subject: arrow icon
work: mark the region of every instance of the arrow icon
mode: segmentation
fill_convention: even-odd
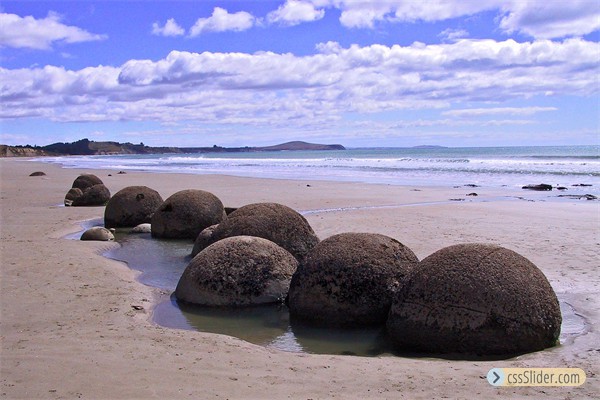
[[[500,368],[494,368],[489,371],[487,375],[487,379],[490,384],[495,386],[499,386],[503,385],[504,381],[504,371]]]
[[[493,379],[493,384],[495,384],[500,380],[501,376],[494,371],[493,374],[495,377],[494,381]]]

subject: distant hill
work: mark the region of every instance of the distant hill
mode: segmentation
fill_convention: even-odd
[[[345,147],[339,144],[328,145],[324,144],[316,144],[299,141],[294,141],[272,146],[260,147],[234,147],[230,148],[217,146],[207,147],[151,147],[143,144],[121,143],[109,141],[99,142],[84,139],[71,143],[64,143],[60,142],[45,146],[14,146],[0,145],[0,157],[26,157],[72,155],[96,155],[119,154],[152,154],[175,153],[216,153],[239,152],[280,151],[319,150],[345,150]]]

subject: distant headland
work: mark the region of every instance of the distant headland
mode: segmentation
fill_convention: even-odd
[[[157,147],[147,146],[142,143],[138,144],[105,141],[99,142],[90,140],[86,138],[70,143],[56,143],[45,146],[16,146],[0,145],[0,157],[29,157],[75,155],[103,155],[126,154],[152,154],[175,153],[228,153],[251,152],[284,151],[319,150],[346,150],[341,144],[317,144],[300,141],[292,141],[272,146],[258,147],[223,147],[215,145],[211,147]]]

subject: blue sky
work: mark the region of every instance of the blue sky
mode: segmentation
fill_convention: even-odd
[[[0,4],[0,143],[41,145],[83,138],[178,146],[245,146],[274,144],[290,140],[343,144],[347,146],[408,146],[424,144],[459,146],[598,144],[600,115],[600,3],[596,1],[514,0],[444,1],[416,1],[286,0],[286,1],[5,1]]]

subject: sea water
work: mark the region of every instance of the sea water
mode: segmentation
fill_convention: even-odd
[[[433,186],[449,186],[471,184],[488,187],[502,187],[517,188],[524,185],[545,183],[550,185],[568,187],[569,193],[600,194],[600,145],[584,146],[550,146],[436,148],[363,148],[329,151],[291,151],[189,154],[116,155],[94,156],[45,157],[35,160],[58,163],[68,168],[93,168],[132,171],[165,172],[200,174],[219,174],[262,178],[326,180],[404,185]],[[592,186],[572,186],[582,184]]]

